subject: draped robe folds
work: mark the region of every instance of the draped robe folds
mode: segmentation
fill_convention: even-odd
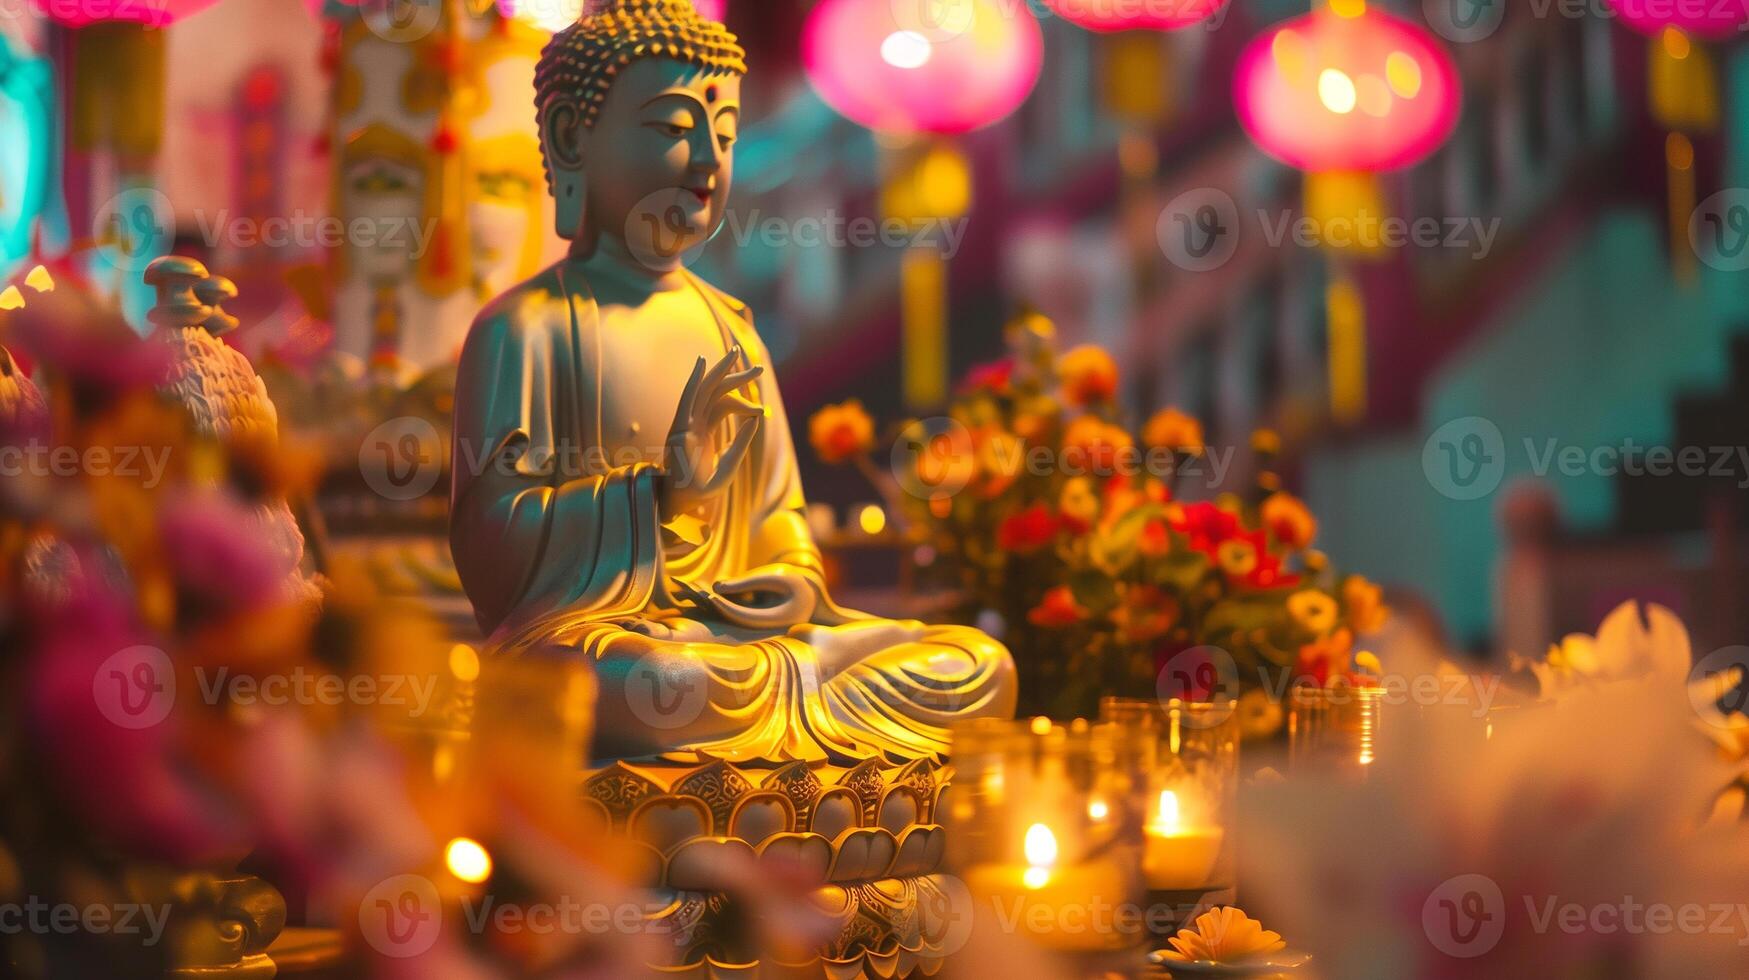
[[[559,265],[497,299],[475,322],[461,355],[455,404],[451,542],[457,568],[494,656],[517,656],[536,649],[572,649],[593,661],[600,683],[594,754],[603,759],[699,752],[731,760],[853,760],[884,752],[911,758],[946,751],[947,726],[957,719],[1013,715],[1016,677],[1007,649],[976,629],[881,619],[836,608],[823,590],[813,621],[783,630],[752,630],[717,621],[674,601],[670,577],[707,588],[765,564],[787,564],[822,584],[820,554],[809,533],[791,436],[771,364],[745,307],[686,272],[723,329],[725,350],[737,343],[764,373],[741,392],[764,408],[765,420],[735,477],[687,531],[663,526],[657,503],[658,449],[603,433],[603,405],[616,385],[639,385],[638,373],[603,361],[600,312],[580,274]],[[732,422],[714,434],[713,453],[726,445]]]

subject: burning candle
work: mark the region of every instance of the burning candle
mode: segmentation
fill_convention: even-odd
[[[1224,838],[1224,831],[1217,827],[1186,825],[1181,814],[1180,802],[1175,790],[1161,790],[1156,812],[1145,828],[1143,871],[1149,890],[1178,891],[1199,889],[1210,885]]]
[[[1033,823],[1025,832],[1023,843],[1024,865],[984,865],[970,869],[965,878],[968,889],[980,899],[997,902],[999,921],[1011,923],[1041,947],[1064,952],[1086,952],[1123,948],[1132,937],[1117,929],[1099,928],[1090,913],[1099,908],[1109,908],[1129,900],[1131,894],[1130,879],[1114,860],[1104,859],[1069,865],[1062,863],[1057,836],[1046,823]]]

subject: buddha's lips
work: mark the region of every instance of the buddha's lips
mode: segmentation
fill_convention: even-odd
[[[701,204],[708,205],[711,201],[713,195],[711,189],[685,188],[691,193],[698,198]]]

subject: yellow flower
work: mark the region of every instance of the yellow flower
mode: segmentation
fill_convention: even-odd
[[[1216,556],[1218,564],[1225,573],[1234,577],[1245,577],[1257,568],[1259,557],[1257,550],[1251,541],[1240,538],[1234,538],[1221,543],[1218,547]]]
[[[1205,447],[1203,428],[1197,419],[1174,408],[1167,408],[1157,413],[1148,420],[1143,429],[1143,440],[1147,445],[1169,449],[1193,455],[1200,454]]]
[[[1294,593],[1287,599],[1287,608],[1296,622],[1310,633],[1321,637],[1336,626],[1338,615],[1338,607],[1335,599],[1320,590],[1310,589]]]
[[[830,464],[840,463],[869,451],[873,444],[873,422],[858,400],[853,399],[840,404],[825,406],[812,416],[809,423],[809,438],[812,446],[822,461]]]
[[[1298,549],[1308,547],[1317,534],[1317,522],[1307,507],[1297,498],[1285,492],[1278,492],[1266,499],[1261,507],[1261,516],[1266,527],[1282,545],[1291,549]]]
[[[1349,626],[1358,634],[1371,633],[1383,627],[1389,616],[1389,609],[1383,604],[1381,588],[1360,575],[1351,575],[1343,582],[1341,592]]]
[[[1251,439],[1252,448],[1257,453],[1267,455],[1279,455],[1282,447],[1281,439],[1278,433],[1270,429],[1258,429],[1253,432]]]
[[[1064,486],[1059,497],[1059,511],[1062,516],[1074,522],[1078,531],[1084,531],[1091,527],[1098,515],[1100,504],[1090,479],[1084,476],[1071,479]]]
[[[1111,401],[1115,397],[1118,386],[1118,369],[1110,353],[1096,345],[1081,345],[1063,354],[1059,361],[1058,370],[1064,399],[1072,405],[1087,406]]]
[[[992,428],[973,434],[977,464],[982,478],[976,492],[987,499],[998,496],[1015,482],[1022,471],[1025,447],[1021,439],[1013,434],[996,428]]]
[[[1228,906],[1213,909],[1197,917],[1192,928],[1181,929],[1176,936],[1168,940],[1173,949],[1163,954],[1169,959],[1185,962],[1238,963],[1284,949],[1285,944],[1280,935],[1263,929],[1260,922],[1250,918],[1239,909]]]
[[[1243,693],[1237,701],[1236,714],[1242,738],[1249,740],[1268,738],[1279,731],[1284,719],[1282,705],[1261,688],[1254,688]]]

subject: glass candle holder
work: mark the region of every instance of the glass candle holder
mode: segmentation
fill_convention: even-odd
[[[1234,702],[1147,701],[1110,698],[1101,703],[1101,721],[1120,731],[1134,808],[1142,816],[1144,844],[1142,871],[1150,892],[1207,893],[1232,888],[1236,858],[1234,824],[1238,778],[1239,729]]]
[[[1385,690],[1374,687],[1360,687],[1344,684],[1327,687],[1297,686],[1290,689],[1287,721],[1289,733],[1289,764],[1294,771],[1321,771],[1363,779],[1377,759]]]
[[[1067,727],[1040,720],[1032,722],[975,721],[954,727],[951,755],[955,772],[942,819],[948,830],[950,868],[965,885],[973,903],[973,918],[986,926],[1020,933],[1039,948],[1070,953],[1120,951],[1136,944],[1146,935],[1139,916],[1143,887],[1137,871],[1142,850],[1141,825],[1128,811],[1126,770],[1118,764],[1122,749],[1116,728],[1079,722]]]

